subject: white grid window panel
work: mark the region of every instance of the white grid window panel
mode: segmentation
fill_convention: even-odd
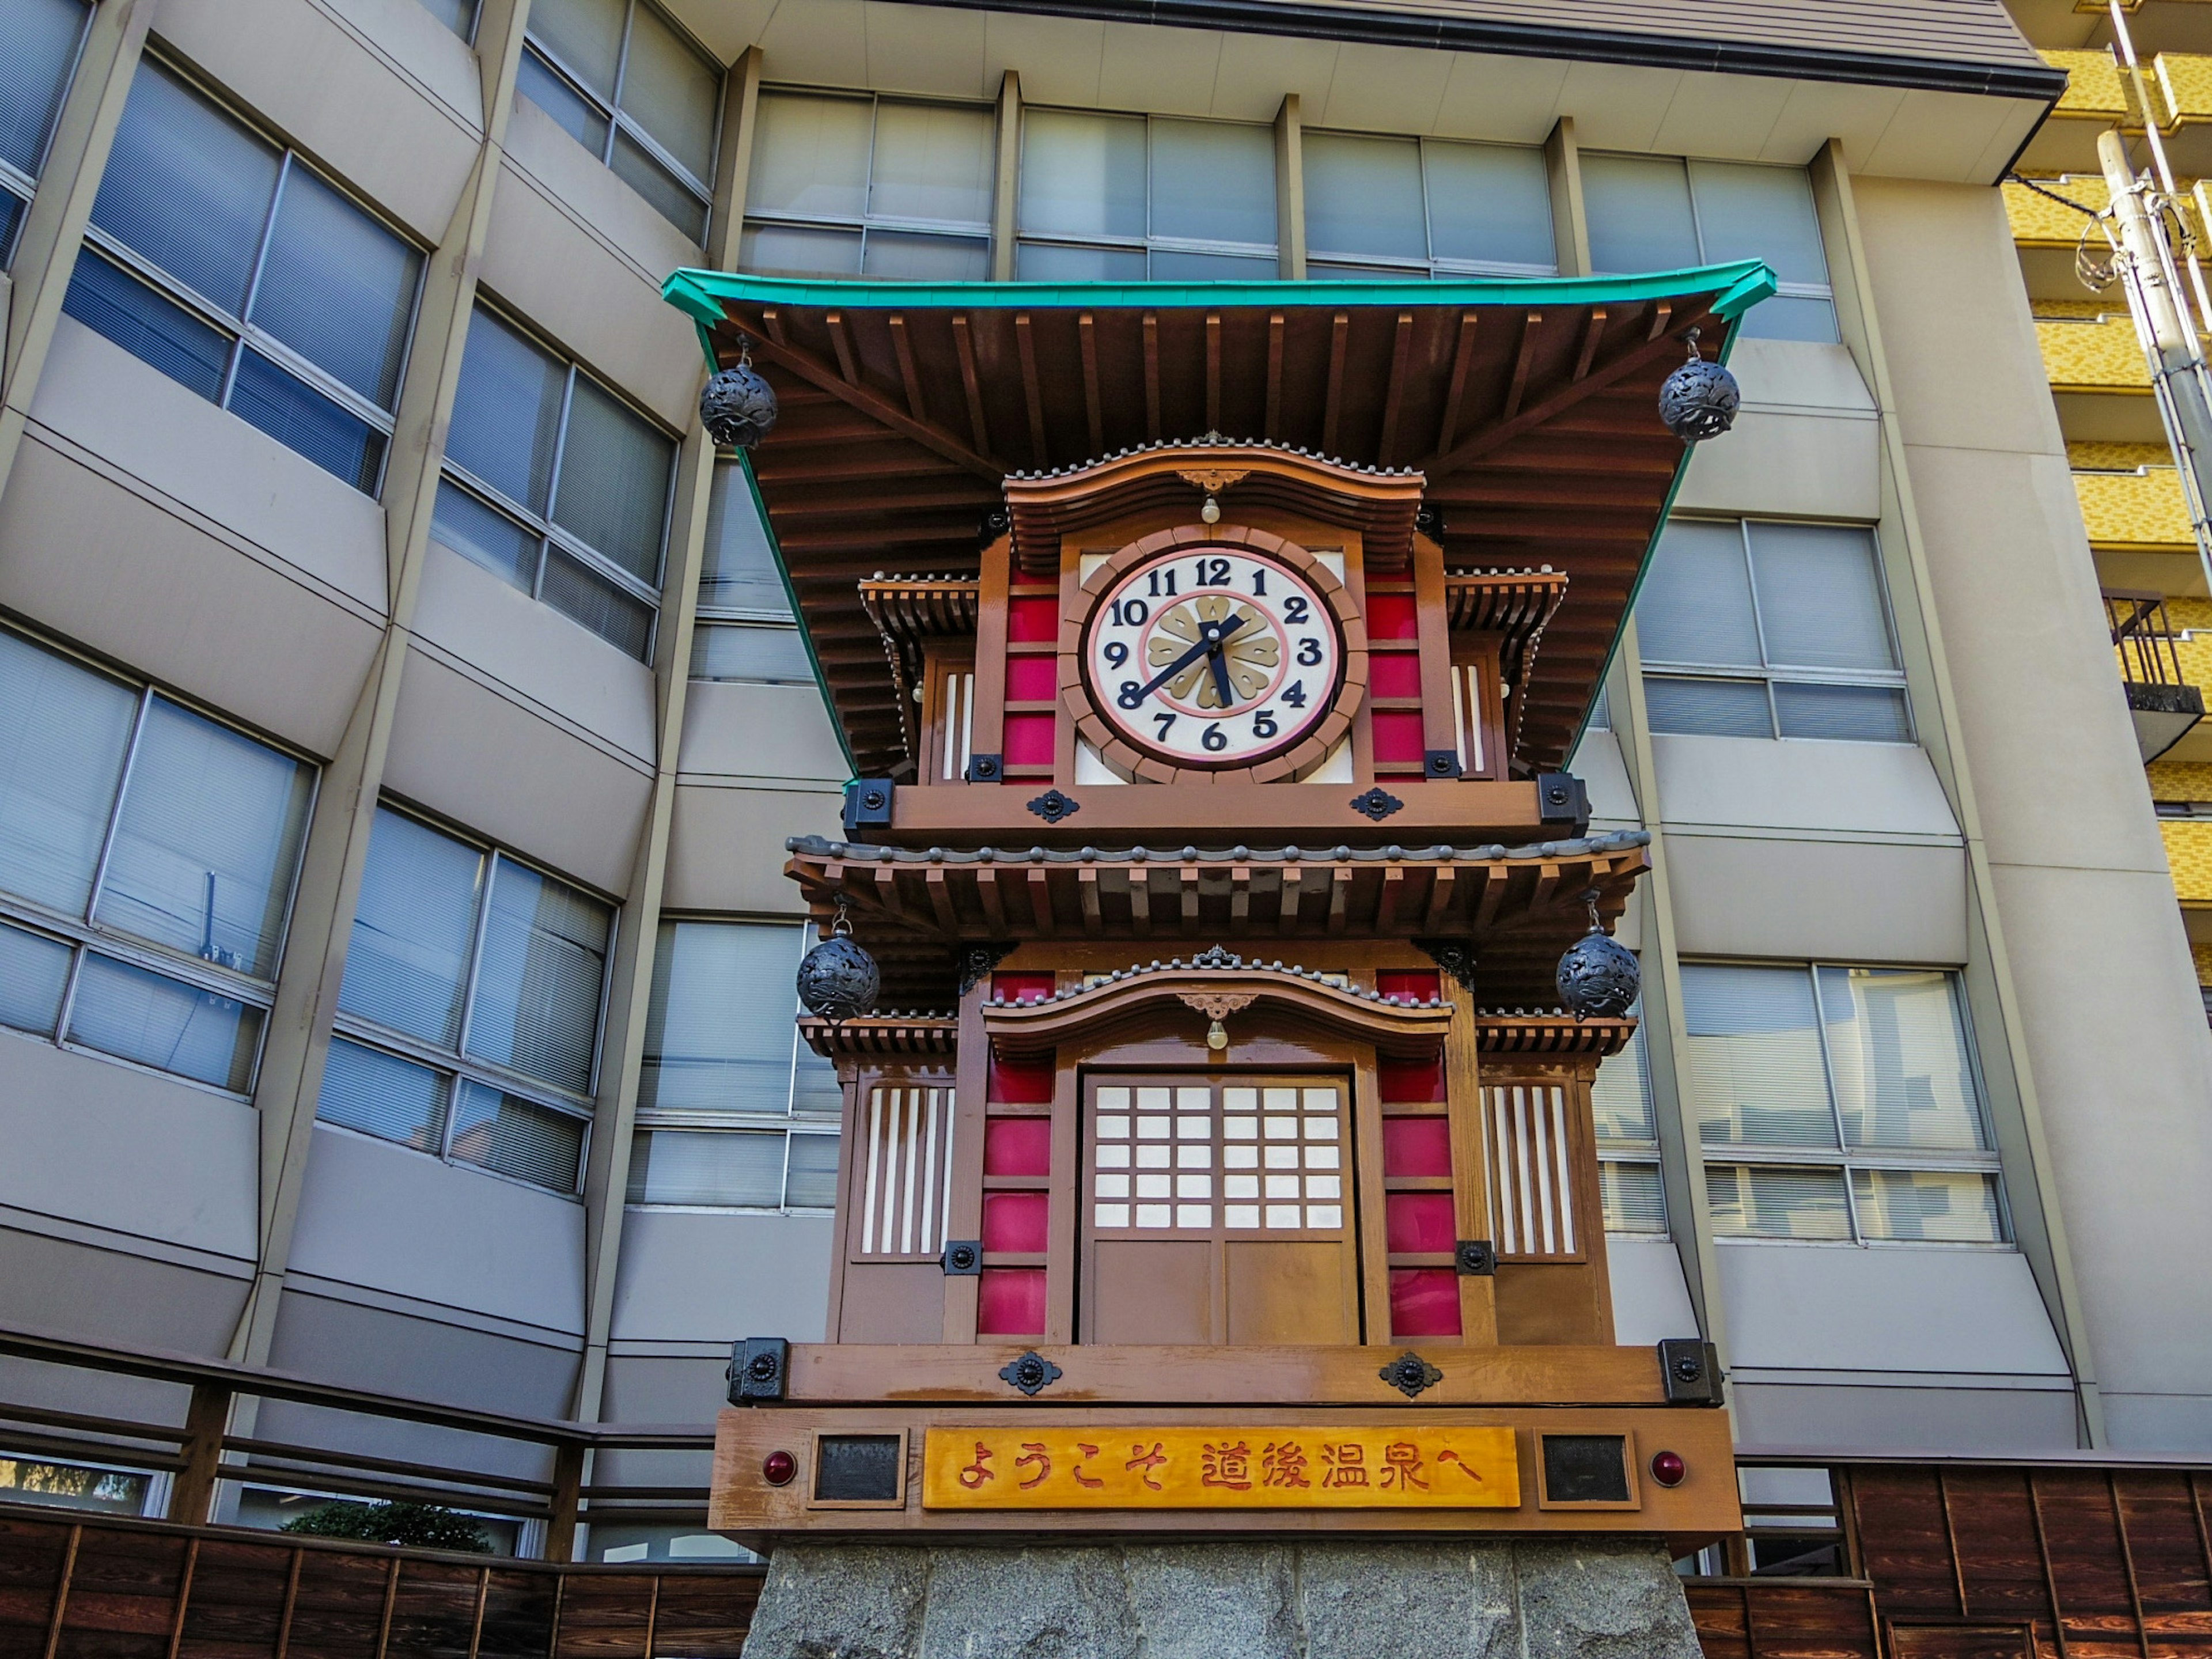
[[[972,671],[964,668],[946,672],[943,692],[943,777],[947,782],[963,779],[970,757],[975,696],[975,676]]]
[[[1528,1259],[1574,1257],[1582,1254],[1577,1242],[1565,1091],[1556,1084],[1513,1084],[1488,1086],[1482,1091],[1490,1146],[1490,1198],[1500,1257]]]
[[[860,1170],[860,1256],[879,1259],[933,1259],[941,1254],[951,1176],[952,1091],[942,1086],[877,1087],[870,1090]]]
[[[1095,1167],[1092,1176],[1092,1224],[1097,1231],[1170,1232],[1340,1231],[1345,1224],[1343,1091],[1338,1084],[1297,1085],[1101,1086],[1095,1094]]]

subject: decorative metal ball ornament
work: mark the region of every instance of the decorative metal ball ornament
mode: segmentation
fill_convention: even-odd
[[[817,944],[802,960],[797,973],[797,991],[801,1002],[811,1012],[836,1024],[873,1011],[880,988],[880,970],[875,958],[849,938],[850,926],[841,908],[830,937]]]
[[[780,416],[777,398],[771,386],[750,363],[750,339],[742,337],[739,363],[713,374],[702,392],[700,408],[703,424],[717,446],[749,450],[767,437]]]
[[[1670,432],[1686,443],[1694,443],[1729,431],[1741,405],[1741,392],[1733,374],[1722,363],[1704,359],[1698,347],[1698,331],[1693,328],[1687,332],[1688,360],[1669,375],[1661,389],[1658,404],[1661,419]]]
[[[1556,985],[1563,1004],[1579,1021],[1591,1018],[1617,1018],[1626,1015],[1636,1002],[1640,988],[1640,969],[1636,956],[1605,933],[1598,915],[1596,891],[1583,895],[1589,913],[1590,930],[1565,951],[1557,969]]]

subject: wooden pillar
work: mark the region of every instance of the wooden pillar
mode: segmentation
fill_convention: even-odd
[[[996,158],[990,254],[990,275],[993,282],[1012,281],[1015,264],[1022,99],[1018,72],[1011,69],[1004,72],[997,107]]]
[[[1303,173],[1301,95],[1291,92],[1285,95],[1274,124],[1278,218],[1279,275],[1283,281],[1307,280],[1305,209]]]
[[[1496,1239],[1489,1200],[1488,1141],[1485,1131],[1474,999],[1472,991],[1447,979],[1447,991],[1452,1000],[1452,1014],[1444,1048],[1445,1084],[1453,1181],[1455,1220],[1457,1240],[1491,1242],[1494,1255]],[[1498,1342],[1495,1273],[1458,1275],[1462,1342],[1492,1346]]]
[[[1555,256],[1559,276],[1578,276],[1590,275],[1591,263],[1577,145],[1572,116],[1561,116],[1545,142],[1544,149],[1551,200]]]
[[[588,1452],[583,1442],[570,1442],[556,1448],[550,1516],[543,1552],[544,1560],[563,1564],[574,1559],[581,1494]]]
[[[185,1425],[186,1437],[180,1449],[185,1466],[175,1475],[165,1517],[172,1522],[193,1525],[205,1524],[210,1516],[233,1399],[231,1390],[217,1383],[203,1383],[193,1386]]]

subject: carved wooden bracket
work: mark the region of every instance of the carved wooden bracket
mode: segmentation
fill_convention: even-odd
[[[1177,469],[1176,476],[1208,493],[1215,495],[1222,493],[1249,475],[1251,469],[1235,470],[1218,467],[1206,468]]]

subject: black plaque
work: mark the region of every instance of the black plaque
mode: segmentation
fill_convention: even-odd
[[[1566,1435],[1548,1433],[1542,1436],[1545,1496],[1551,1504],[1595,1503],[1625,1504],[1630,1501],[1624,1437],[1617,1435]]]
[[[896,1502],[901,1494],[902,1437],[896,1435],[823,1435],[817,1441],[814,1497],[817,1500],[854,1502]]]

